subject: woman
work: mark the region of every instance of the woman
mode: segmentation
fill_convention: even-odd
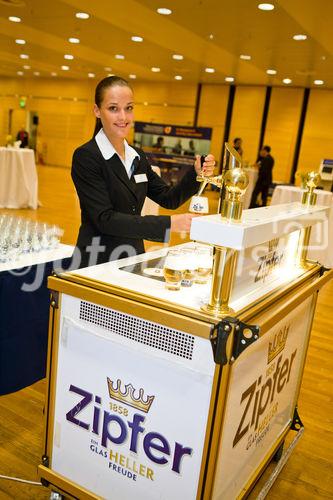
[[[127,81],[117,76],[103,78],[96,87],[94,113],[97,119],[94,138],[74,151],[72,166],[72,177],[79,197],[81,209],[81,225],[77,242],[77,249],[81,254],[80,268],[144,252],[143,239],[160,242],[168,241],[170,231],[189,231],[193,215],[189,213],[171,216],[140,216],[141,210],[146,196],[165,208],[176,209],[198,190],[196,175],[201,171],[200,156],[196,157],[193,169],[184,176],[177,186],[169,187],[158,175],[153,172],[143,151],[129,146],[125,139],[130,130],[134,119],[133,112],[134,100],[132,90]],[[213,155],[207,155],[202,170],[208,175],[212,174],[215,163]]]

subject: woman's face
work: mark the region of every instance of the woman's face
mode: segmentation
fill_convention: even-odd
[[[133,108],[134,104],[133,99],[133,92],[129,87],[116,85],[107,88],[104,92],[103,100],[99,108],[95,103],[94,110],[95,116],[101,119],[104,131],[110,140],[115,140],[124,139],[127,135],[130,129],[134,119],[133,112]]]

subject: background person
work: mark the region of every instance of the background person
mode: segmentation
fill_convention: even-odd
[[[23,125],[18,132],[16,138],[16,140],[20,140],[21,141],[20,148],[24,148],[28,147],[29,139],[29,135],[27,131],[25,129]]]
[[[189,148],[185,153],[185,155],[191,156],[195,156],[195,147],[194,142],[195,141],[191,140],[189,142]]]
[[[164,139],[163,137],[159,137],[158,136],[157,141],[154,145],[153,143],[153,147],[156,151],[164,153],[165,151],[164,143]]]
[[[141,210],[146,196],[165,208],[175,209],[197,192],[198,186],[195,176],[201,172],[200,155],[196,157],[193,167],[176,186],[170,187],[153,171],[143,151],[129,146],[125,139],[130,130],[134,119],[133,110],[134,99],[132,90],[127,81],[117,76],[103,78],[96,87],[94,111],[97,121],[93,138],[74,152],[72,166],[72,176],[80,202],[81,212],[81,225],[77,241],[77,253],[81,253],[82,258],[80,267],[84,267],[144,252],[143,239],[160,242],[168,241],[169,231],[189,231],[193,215],[188,213],[170,216],[140,216]],[[207,155],[202,169],[209,175],[213,174],[215,162],[213,155]]]
[[[233,141],[233,146],[234,148],[239,154],[241,157],[243,154],[242,143],[242,139],[240,138],[235,138]]]
[[[274,164],[274,159],[270,154],[271,150],[270,146],[267,145],[262,147],[260,151],[258,160],[256,165],[259,169],[257,181],[253,191],[249,208],[254,208],[258,206],[256,203],[257,197],[261,192],[262,203],[262,207],[267,205],[267,199],[268,191],[269,187],[272,182],[272,172]]]

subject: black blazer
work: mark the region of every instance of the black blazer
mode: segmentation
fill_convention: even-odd
[[[258,182],[262,185],[268,185],[272,183],[272,172],[274,164],[274,160],[272,156],[268,154],[266,157],[264,157],[260,158],[260,163],[258,177]]]
[[[143,151],[135,148],[141,157],[136,163],[134,174],[146,174],[148,182],[136,183],[133,176],[129,179],[123,164],[116,153],[110,160],[105,160],[94,138],[74,151],[72,166],[72,177],[79,198],[81,210],[81,224],[77,242],[77,246],[84,255],[80,267],[88,266],[87,246],[91,246],[93,238],[100,237],[100,241],[94,240],[98,244],[105,246],[105,252],[99,252],[97,263],[105,262],[127,256],[144,252],[143,239],[160,242],[168,239],[167,231],[170,227],[170,216],[144,216],[140,215],[146,196],[165,208],[174,209],[178,207],[197,191],[196,173],[194,168],[186,174],[176,186],[170,187],[153,171]]]

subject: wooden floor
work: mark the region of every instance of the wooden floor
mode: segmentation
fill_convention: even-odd
[[[332,402],[333,376],[332,364],[333,342],[333,280],[320,292],[299,402],[299,412],[305,426],[305,433],[281,473],[267,497],[270,500],[286,499],[291,500],[300,499],[305,500],[333,498],[333,428],[332,424],[333,408]],[[13,394],[0,397],[0,475],[12,476],[37,481],[36,469],[42,456],[43,413],[45,381],[41,381],[28,388]],[[79,222],[79,209],[68,169],[41,166],[39,170],[39,198],[42,206],[37,210],[0,210],[0,214],[9,213],[59,225],[65,230],[62,242],[70,244],[75,243]],[[36,500],[49,498],[49,489],[42,487],[19,483],[0,478],[0,500],[14,499],[19,500],[29,499]],[[217,201],[211,192],[212,211]],[[255,490],[251,495],[251,499],[255,498],[261,484]],[[171,244],[179,242],[179,236],[174,236]],[[187,210],[185,205],[181,211]]]

